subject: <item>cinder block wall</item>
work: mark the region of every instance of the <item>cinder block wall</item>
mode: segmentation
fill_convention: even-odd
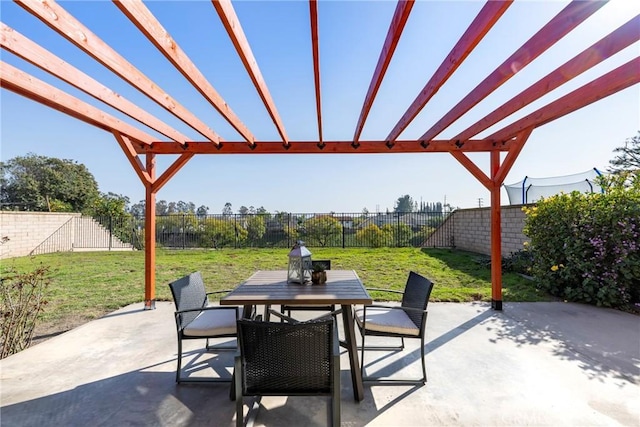
[[[456,248],[475,252],[490,255],[491,251],[490,236],[490,220],[491,212],[490,208],[457,209],[446,221],[453,221],[453,227],[442,226],[422,245],[426,247],[432,246],[431,242],[442,241],[450,241],[441,235],[453,228],[453,241]],[[502,256],[507,256],[513,252],[523,249],[523,243],[529,239],[522,232],[526,216],[522,209],[523,205],[501,206],[501,228]]]
[[[9,240],[0,245],[0,259],[3,259],[28,255],[41,243],[73,218],[82,216],[78,213],[59,213],[37,212],[22,212],[0,211],[0,239],[8,238]],[[60,239],[59,244],[64,246],[73,242],[73,236],[68,236],[68,238]],[[66,233],[74,233],[74,227],[65,227]],[[61,247],[56,250],[63,251],[67,251],[73,249],[70,247]]]

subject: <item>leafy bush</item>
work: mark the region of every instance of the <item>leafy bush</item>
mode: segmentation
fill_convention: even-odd
[[[531,251],[527,249],[520,250],[512,253],[508,257],[503,257],[502,262],[502,267],[504,271],[525,274],[530,276],[532,271],[533,265],[533,256]]]
[[[1,325],[1,335],[0,358],[4,358],[27,348],[31,343],[37,318],[46,305],[45,292],[50,283],[48,267],[40,267],[29,273],[20,273],[11,272],[0,278],[0,307],[2,319]]]
[[[356,237],[360,242],[364,242],[368,246],[373,248],[377,248],[385,246],[389,236],[375,224],[372,224],[360,230],[356,233]]]
[[[199,225],[200,233],[198,234],[200,241],[199,243],[200,247],[208,247],[219,248],[232,246],[233,247],[242,246],[247,237],[248,233],[244,227],[229,220],[213,218],[206,218],[201,220]]]
[[[620,307],[640,301],[640,180],[638,175],[619,174],[604,178],[601,184],[606,191],[602,194],[584,194],[576,192],[553,196],[538,203],[537,207],[524,208],[527,215],[524,231],[531,239],[531,248],[533,259],[532,272],[540,284],[552,294],[571,301],[585,302],[610,307]]]
[[[405,247],[410,246],[410,241],[413,233],[410,226],[404,223],[397,223],[395,224],[388,224],[384,225],[381,229],[387,236],[391,236],[391,240],[392,244],[398,247]]]

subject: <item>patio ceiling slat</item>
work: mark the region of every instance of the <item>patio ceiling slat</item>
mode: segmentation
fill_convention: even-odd
[[[497,141],[510,139],[518,133],[532,126],[537,127],[546,124],[563,116],[629,87],[640,82],[640,56],[630,61],[558,99],[546,105],[489,136],[488,139]]]
[[[403,131],[419,113],[427,103],[444,84],[484,37],[512,3],[512,0],[506,1],[487,1],[481,10],[433,75],[413,102],[386,138],[387,141],[395,141]]]
[[[396,48],[414,4],[414,0],[398,0],[393,18],[390,24],[384,44],[381,51],[374,73],[372,77],[356,127],[353,139],[355,142],[359,140],[367,118],[375,98]]]
[[[640,40],[640,15],[632,19],[567,62],[484,117],[456,136],[451,139],[464,141],[474,136],[548,93],[587,70],[607,59],[623,49]]]
[[[16,3],[38,18],[62,36],[157,103],[205,137],[216,144],[220,143],[220,137],[196,116],[170,96],[139,70],[92,32],[53,0],[42,2],[34,0],[24,0]]]
[[[285,129],[270,93],[255,59],[250,46],[230,0],[211,0],[233,44],[265,106],[271,117],[283,141],[284,145],[289,146],[289,140]]]
[[[427,141],[437,136],[458,119],[513,76],[520,70],[530,63],[572,30],[603,6],[606,2],[595,1],[589,2],[574,0],[569,4],[479,84],[472,90],[452,109],[447,113],[419,138]]]
[[[184,135],[139,107],[84,73],[3,23],[1,23],[2,34],[1,41],[2,48],[14,54],[95,98],[175,141],[183,144],[188,138]]]
[[[0,62],[0,87],[7,89],[87,123],[109,132],[116,131],[129,136],[145,146],[151,144],[156,138],[126,123],[91,105],[68,94],[63,91],[44,82],[4,62]],[[182,147],[177,143],[172,143],[178,147]]]
[[[309,0],[310,15],[311,35],[314,76],[315,90],[316,106],[318,130],[319,144],[322,145],[323,141],[322,116],[321,99],[321,82],[320,77],[319,54],[318,25],[318,15],[317,0]]]
[[[236,115],[196,66],[150,11],[142,2],[124,1],[114,1],[115,4],[131,21],[156,47],[173,65],[227,121],[251,146],[254,142],[255,137]]]

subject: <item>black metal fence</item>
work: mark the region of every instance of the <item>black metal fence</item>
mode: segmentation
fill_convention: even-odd
[[[452,218],[446,221],[450,214],[441,212],[408,212],[404,213],[339,213],[296,213],[205,215],[183,214],[162,215],[156,216],[156,241],[158,247],[182,249],[193,248],[233,248],[258,247],[289,248],[298,240],[302,240],[310,247],[421,247],[429,238],[429,246],[448,247],[452,246],[453,224]],[[129,244],[142,250],[144,242],[144,218],[95,218],[101,225],[121,241]]]

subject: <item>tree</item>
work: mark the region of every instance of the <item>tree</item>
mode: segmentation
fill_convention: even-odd
[[[626,140],[624,146],[615,148],[614,152],[619,154],[614,159],[610,160],[610,167],[608,168],[609,172],[616,173],[623,171],[635,171],[637,174],[640,169],[640,131],[638,131],[637,135]]]
[[[44,156],[39,156],[32,153],[25,156],[16,157],[6,162],[0,162],[0,201],[4,204],[22,204],[35,211],[61,211],[86,212],[99,196],[98,187],[94,177],[85,166],[72,160],[52,158]]]
[[[323,247],[328,246],[332,243],[336,243],[342,234],[342,226],[339,220],[331,216],[325,215],[321,216],[315,216],[304,221],[303,226],[304,231],[303,235],[310,245],[318,245]]]
[[[262,238],[266,231],[265,221],[263,216],[259,215],[250,215],[246,220],[245,224],[247,232],[247,236],[250,241],[251,246],[252,245]]]
[[[93,216],[100,217],[123,217],[127,216],[127,208],[129,204],[129,197],[110,192],[108,194],[100,193],[100,197],[96,200],[91,208],[90,212]]]
[[[222,213],[225,216],[229,216],[233,215],[232,206],[233,205],[229,202],[228,202],[226,203],[225,203]]]
[[[197,216],[202,217],[206,216],[208,213],[209,209],[210,208],[204,205],[201,205],[201,206],[197,208],[196,213]]]
[[[146,201],[142,200],[137,203],[132,205],[129,210],[129,211],[132,216],[140,218],[145,216],[145,202]]]
[[[400,197],[399,197],[396,202],[394,208],[394,212],[413,212],[414,206],[414,202],[412,198],[408,195],[404,195]]]

